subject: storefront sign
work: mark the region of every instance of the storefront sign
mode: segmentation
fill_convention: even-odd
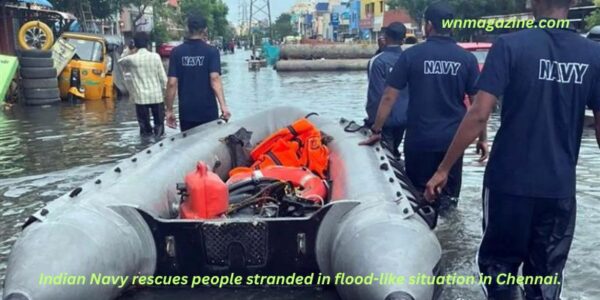
[[[363,29],[372,29],[374,21],[372,16],[371,15],[367,15],[366,18],[360,20],[360,28]]]

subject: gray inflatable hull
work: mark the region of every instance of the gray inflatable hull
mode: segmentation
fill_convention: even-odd
[[[175,188],[188,172],[192,171],[197,161],[202,160],[211,165],[218,159],[226,167],[232,165],[227,149],[219,140],[243,127],[253,132],[252,143],[255,144],[279,128],[286,126],[308,113],[294,108],[276,108],[245,119],[227,124],[215,122],[169,138],[126,160],[91,182],[52,202],[32,216],[13,248],[9,258],[3,296],[5,300],[79,299],[94,300],[114,299],[128,287],[109,285],[43,286],[39,284],[40,275],[58,275],[62,273],[88,276],[93,273],[130,276],[154,274],[157,264],[156,246],[149,227],[142,217],[133,207],[159,218],[170,219],[176,217],[179,201]],[[359,147],[358,142],[365,137],[362,133],[346,133],[341,125],[316,116],[310,119],[324,132],[335,138],[329,146],[331,151],[332,206],[319,227],[314,250],[320,271],[335,278],[335,274],[362,275],[389,273],[408,276],[420,274],[435,275],[441,256],[441,248],[434,234],[424,219],[414,212],[409,200],[415,198],[401,181],[394,180],[393,170],[383,166],[389,162],[382,147]],[[408,286],[408,279],[404,284],[336,285],[342,299],[433,299],[435,292],[434,286]],[[221,167],[219,176],[225,177],[229,168]],[[222,222],[235,222],[234,218]]]

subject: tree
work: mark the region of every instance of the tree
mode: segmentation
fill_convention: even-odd
[[[91,7],[92,13],[95,18],[103,19],[108,18],[120,10],[121,7],[126,6],[134,6],[139,12],[134,18],[134,24],[140,20],[150,7],[157,5],[164,5],[164,1],[158,0],[50,0],[56,10],[72,12],[76,14],[80,14],[81,4],[82,1],[88,1],[92,4]]]
[[[526,10],[526,0],[510,0],[500,1],[478,0],[449,0],[449,2],[455,9],[458,18],[477,18],[488,15],[508,14],[513,13],[522,12]],[[437,0],[389,0],[387,3],[391,9],[401,8],[406,9],[409,14],[420,27],[422,24],[423,15],[428,5],[436,1]]]
[[[95,0],[91,6],[93,15],[98,18],[102,19],[110,17],[114,13],[118,11],[119,7],[119,1],[113,0]],[[50,0],[51,4],[53,5],[56,10],[63,11],[71,12],[76,14],[80,13],[81,1],[90,1],[88,0]]]
[[[163,6],[165,5],[164,1],[160,0],[105,0],[107,1],[120,2],[121,7],[125,6],[129,6],[135,8],[138,12],[133,16],[132,23],[133,25],[131,30],[135,33],[137,30],[138,23],[144,16],[150,8]]]
[[[281,40],[287,36],[293,35],[297,34],[296,33],[293,26],[292,25],[292,17],[291,15],[287,13],[282,13],[276,20],[275,25],[274,23],[273,28],[274,38],[280,40]]]
[[[210,36],[226,36],[229,29],[229,24],[226,18],[229,10],[228,6],[221,0],[180,0],[179,2],[180,10],[188,14],[198,14],[203,16],[207,21]],[[185,17],[181,15],[180,21],[182,25],[184,25]]]
[[[411,17],[417,24],[419,28],[421,28],[423,19],[423,15],[427,6],[435,0],[389,0],[387,4],[392,9],[400,9],[398,8],[404,9],[408,12]]]
[[[176,22],[179,20],[179,11],[175,8],[171,6],[167,5],[162,5],[158,6],[153,6],[153,14],[154,24],[151,34],[151,39],[158,44],[174,40],[181,40],[181,35],[179,31],[169,31],[169,29],[174,27],[180,22]]]
[[[585,20],[586,27],[588,30],[595,26],[600,25],[600,9],[597,9],[593,12],[587,18],[586,16]],[[600,6],[600,0],[595,0],[595,2],[596,6]]]
[[[91,6],[92,13],[96,18],[103,19],[108,18],[118,11],[120,9],[120,5],[119,1],[111,0],[95,0]],[[84,0],[79,0],[82,1]],[[80,1],[75,1],[78,2]]]

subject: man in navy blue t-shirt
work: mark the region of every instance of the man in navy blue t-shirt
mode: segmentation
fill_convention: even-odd
[[[442,19],[452,19],[454,16],[452,8],[445,2],[436,2],[427,8],[425,14],[427,41],[404,51],[387,80],[387,86],[378,111],[376,121],[372,127],[373,135],[364,144],[371,144],[381,138],[381,131],[402,89],[409,87],[408,117],[404,147],[406,173],[417,189],[424,191],[427,182],[436,171],[446,152],[459,125],[467,110],[464,104],[465,94],[472,95],[476,93],[475,83],[479,75],[478,61],[474,55],[456,44],[455,40],[449,36],[450,31],[442,26]],[[445,203],[456,203],[460,194],[462,179],[462,158],[452,166],[449,183],[441,195]],[[477,147],[482,154],[481,161],[487,158],[486,130],[482,130]]]
[[[562,283],[562,272],[566,263],[574,232],[576,209],[575,191],[576,185],[576,166],[581,142],[586,104],[595,112],[597,140],[600,146],[600,45],[582,37],[573,30],[536,28],[500,36],[491,49],[478,83],[479,92],[473,105],[463,121],[449,150],[438,171],[427,185],[426,198],[432,200],[439,189],[444,186],[450,168],[487,122],[498,98],[503,96],[501,124],[495,139],[484,181],[483,205],[484,215],[483,221],[484,235],[478,254],[478,262],[481,273],[495,278],[486,288],[490,299],[502,299],[519,296],[523,293],[517,285],[497,285],[496,278],[505,272],[516,275],[521,264],[525,276],[557,276],[557,281]],[[532,5],[537,19],[567,19],[571,0],[535,0]],[[561,284],[525,284],[525,296],[529,299],[559,299]]]
[[[367,117],[365,122],[367,126],[372,126],[375,121],[377,112],[386,84],[386,80],[391,73],[395,64],[402,53],[401,45],[406,35],[406,28],[401,22],[394,22],[384,29],[385,35],[385,45],[381,48],[381,52],[375,56],[369,61],[368,72],[368,77],[369,81],[366,107]],[[382,131],[382,138],[395,156],[400,156],[398,149],[402,141],[406,125],[408,100],[408,91],[405,89],[399,93],[399,98],[394,105],[390,116],[386,121]]]
[[[231,115],[226,104],[221,79],[220,53],[218,49],[209,45],[205,41],[207,26],[206,20],[200,16],[190,16],[188,20],[188,28],[191,36],[181,45],[174,48],[170,56],[168,78],[167,99],[166,103],[167,109],[166,115],[168,127],[176,128],[176,120],[173,110],[173,105],[177,92],[179,96],[179,115],[181,126],[181,131],[186,131],[192,128],[215,120],[219,118],[218,110],[220,105],[223,119],[228,120]]]

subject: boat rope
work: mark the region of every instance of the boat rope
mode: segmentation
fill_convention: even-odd
[[[310,113],[305,116],[305,119],[307,119],[311,117],[312,116],[320,116],[319,114],[315,112],[312,112]]]
[[[344,128],[344,131],[350,133],[355,133],[360,131],[364,129],[369,129],[368,127],[364,125],[360,125],[354,121],[350,121]],[[355,126],[357,127],[352,128],[350,127]]]

